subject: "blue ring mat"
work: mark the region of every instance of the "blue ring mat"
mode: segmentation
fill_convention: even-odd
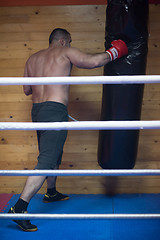
[[[13,222],[9,219],[0,219],[0,238],[4,240],[11,238],[16,240],[20,238],[24,240],[32,238],[40,239],[71,240],[123,240],[140,240],[144,239],[149,240],[160,240],[160,219],[128,219],[86,220],[72,220],[62,219],[54,220],[55,219],[47,220],[40,219],[30,220],[33,224],[37,225],[38,231],[30,233],[31,232],[24,232]],[[160,194],[124,194],[112,196],[108,196],[100,194],[94,195],[91,194],[87,195],[79,194],[81,195],[69,195],[70,199],[66,201],[62,201],[51,203],[42,203],[43,195],[37,194],[31,201],[28,208],[28,213],[44,213],[48,214],[63,213],[76,213],[99,214],[108,213],[160,213]],[[13,195],[13,196],[8,203],[6,208],[4,209],[4,213],[8,212],[11,206],[13,206],[18,199],[20,195]]]

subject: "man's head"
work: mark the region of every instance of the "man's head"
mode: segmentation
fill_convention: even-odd
[[[70,44],[72,40],[71,41],[71,36],[69,32],[66,30],[61,28],[57,28],[53,30],[50,35],[49,40],[49,45],[51,45],[53,41],[54,42],[60,42],[61,44],[61,45],[70,47]]]

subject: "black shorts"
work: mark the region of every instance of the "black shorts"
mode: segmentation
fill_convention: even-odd
[[[55,167],[60,165],[63,152],[63,147],[67,137],[67,130],[56,131],[54,130],[38,130],[37,132],[38,144],[39,150],[38,163],[35,168],[36,169],[55,169]],[[67,108],[64,104],[56,102],[48,101],[47,102],[39,103],[33,103],[32,112],[32,121],[35,122],[67,122],[68,120],[68,113]]]

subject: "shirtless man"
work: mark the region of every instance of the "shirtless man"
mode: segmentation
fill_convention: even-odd
[[[122,40],[113,41],[110,49],[103,53],[91,54],[84,53],[77,49],[69,46],[72,40],[69,32],[64,29],[57,28],[53,30],[49,38],[49,47],[34,54],[30,57],[26,63],[24,73],[24,77],[45,77],[66,76],[70,76],[72,67],[72,65],[81,68],[91,69],[103,66],[111,61],[128,54],[128,50],[126,45]],[[69,92],[69,85],[40,85],[32,86],[24,85],[24,93],[28,95],[32,94],[32,100],[33,104],[32,111],[32,122],[61,122],[68,121],[68,115],[67,108]],[[60,164],[63,151],[63,147],[67,136],[67,131],[37,131],[37,134],[39,150],[38,163],[35,169],[58,169]],[[47,177],[47,192],[43,199],[44,202],[50,202],[69,199],[69,197],[56,191],[56,176],[29,176],[19,199],[15,205],[10,209],[9,213],[24,213],[27,211],[27,207],[32,197],[36,194],[43,184]],[[32,232],[38,230],[35,225],[31,224],[29,220],[14,220],[23,231],[28,231]]]

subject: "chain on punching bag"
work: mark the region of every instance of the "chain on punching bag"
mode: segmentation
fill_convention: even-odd
[[[129,51],[128,56],[123,57],[107,64],[104,68],[104,75],[114,76],[117,75],[145,75],[146,71],[146,67],[148,46],[148,0],[108,0],[108,3],[106,11],[106,23],[105,46],[107,50],[110,46],[111,42],[116,39],[122,39],[127,44]],[[129,169],[134,167],[136,161],[138,146],[139,134],[139,130],[104,130],[99,132],[98,159],[99,164],[102,168],[109,169]],[[108,85],[103,85],[102,107],[101,112],[101,120],[105,121],[118,120],[140,120],[144,86],[144,84]]]

